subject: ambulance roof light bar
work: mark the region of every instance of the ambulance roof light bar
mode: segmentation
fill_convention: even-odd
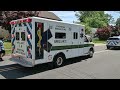
[[[26,23],[32,22],[32,19],[31,18],[27,18],[27,19],[15,21],[11,21],[10,24],[10,25],[19,23],[23,23],[28,22]]]

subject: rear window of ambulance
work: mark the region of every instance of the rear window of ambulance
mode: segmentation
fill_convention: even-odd
[[[25,41],[25,32],[21,32],[21,37],[22,41]]]
[[[20,36],[19,32],[16,32],[16,40],[19,40],[20,39],[19,35]]]

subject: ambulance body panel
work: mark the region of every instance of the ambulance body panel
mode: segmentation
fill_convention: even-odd
[[[90,44],[90,42],[85,42],[85,33],[84,26],[82,25],[66,23],[65,22],[47,19],[36,17],[31,17],[27,18],[15,20],[14,19],[11,23],[11,25],[12,31],[11,29],[12,41],[11,39],[12,47],[12,54],[10,60],[11,60],[26,67],[34,67],[35,65],[44,63],[53,62],[54,58],[58,55],[62,55],[67,59],[82,56],[91,54],[88,52],[91,50],[95,51],[94,50],[94,44]]]

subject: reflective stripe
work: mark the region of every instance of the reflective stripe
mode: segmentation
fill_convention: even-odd
[[[108,41],[107,44],[110,45],[114,45],[114,46],[118,44],[119,42],[120,41],[116,41],[112,40],[114,41]]]

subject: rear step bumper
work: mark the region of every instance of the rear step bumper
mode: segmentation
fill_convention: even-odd
[[[25,57],[15,55],[14,56],[12,55],[10,59],[8,60],[10,60],[21,65],[21,66],[28,67],[34,67],[35,64],[34,63],[35,60],[25,58]],[[20,59],[18,58],[20,57]]]

